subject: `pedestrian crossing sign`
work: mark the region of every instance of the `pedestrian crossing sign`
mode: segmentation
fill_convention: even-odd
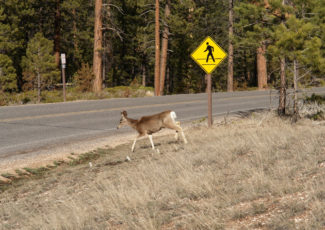
[[[225,51],[210,37],[208,35],[203,41],[195,50],[196,51],[192,52],[191,57],[204,71],[208,74],[212,73],[219,64],[225,59],[227,55]]]

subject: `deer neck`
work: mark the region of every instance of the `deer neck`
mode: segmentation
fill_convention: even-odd
[[[128,123],[130,127],[133,127],[131,128],[136,129],[136,127],[138,122],[139,121],[131,118],[127,118]]]

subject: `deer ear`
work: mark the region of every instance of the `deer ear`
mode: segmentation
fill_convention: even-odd
[[[120,113],[125,117],[127,117],[127,113],[128,112],[124,111]]]

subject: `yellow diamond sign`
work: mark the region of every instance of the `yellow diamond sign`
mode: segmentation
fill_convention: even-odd
[[[208,74],[212,73],[217,66],[226,58],[227,54],[223,50],[212,38],[208,36],[205,39],[196,49],[191,55],[192,59]]]

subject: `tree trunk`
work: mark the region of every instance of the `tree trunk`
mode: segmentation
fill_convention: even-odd
[[[72,11],[73,19],[73,40],[74,48],[75,56],[78,56],[79,58],[79,50],[77,36],[77,24],[76,19],[77,21],[76,14],[76,10],[74,7]]]
[[[257,48],[257,71],[258,89],[261,90],[266,88],[267,86],[267,63],[265,55],[266,47],[267,46],[263,43],[260,47]]]
[[[60,22],[61,18],[60,9],[60,1],[62,0],[56,0],[56,9],[54,25],[55,34],[54,37],[54,45],[55,61],[58,68],[60,65]]]
[[[142,86],[146,86],[146,69],[145,64],[142,64]]]
[[[166,91],[169,95],[170,91],[170,84],[171,86],[170,81],[170,71],[168,67],[166,70],[166,82],[167,80],[166,85]]]
[[[280,90],[278,111],[278,115],[281,116],[285,115],[286,97],[286,81],[285,70],[286,66],[285,56],[284,56],[280,58]],[[285,17],[282,17],[282,25],[286,25],[284,23]],[[282,4],[284,7],[285,3],[285,0],[282,0]]]
[[[299,112],[297,107],[298,95],[297,97],[298,89],[298,74],[299,76],[298,69],[298,63],[296,59],[294,59],[294,119],[296,122],[299,118]]]
[[[38,94],[37,92],[38,97],[38,101],[36,102],[40,103],[41,99],[41,79],[39,71],[37,71],[37,88]]]
[[[228,92],[232,92],[233,90],[233,46],[232,42],[233,34],[233,0],[229,0],[229,28],[228,34],[229,38],[228,51],[228,69],[227,86],[227,90]]]
[[[160,69],[160,38],[159,27],[160,29],[159,20],[159,0],[156,0],[155,3],[155,75],[154,84],[155,92],[155,96],[159,96],[160,94]]]
[[[279,104],[278,111],[278,115],[281,116],[285,115],[286,97],[286,83],[285,68],[286,62],[285,64],[285,59],[283,56],[280,60],[280,85],[281,83],[280,87]]]
[[[94,36],[94,40],[93,61],[93,70],[95,78],[94,81],[93,86],[93,90],[96,94],[97,93],[101,92],[102,88],[102,54],[101,56],[102,48],[102,0],[95,0],[95,15]]]
[[[169,29],[167,24],[167,20],[170,14],[170,0],[168,0],[166,1],[165,12],[165,19],[164,30],[162,38],[162,48],[160,68],[160,95],[163,95],[165,82],[166,69],[167,57],[168,43]]]

